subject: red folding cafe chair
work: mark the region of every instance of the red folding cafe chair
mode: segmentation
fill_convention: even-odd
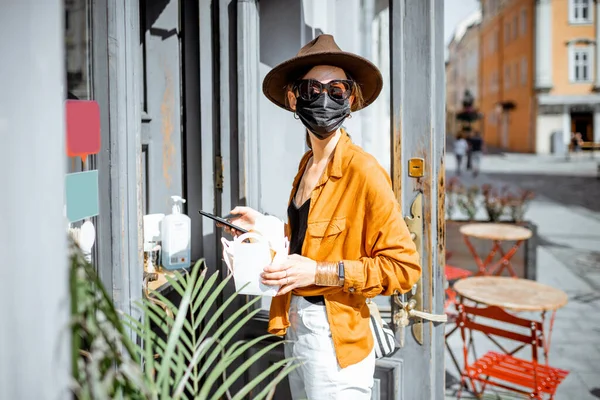
[[[445,299],[444,309],[447,309],[456,302],[457,295],[455,291],[452,286],[455,281],[459,279],[463,279],[472,275],[471,271],[447,264],[445,266],[445,275],[447,283],[447,286],[445,290],[446,300]]]
[[[452,285],[456,280],[466,278],[473,274],[471,271],[445,264],[445,272],[446,284],[444,310],[448,318],[447,327],[456,322],[457,316],[454,306],[456,303],[457,294]],[[460,368],[454,352],[448,343],[447,339],[457,331],[459,325],[454,325],[449,331],[447,330],[445,334],[445,344],[446,350],[451,358],[451,359],[457,370],[460,374]],[[449,258],[448,253],[445,259]]]
[[[538,363],[538,351],[543,351],[544,342],[543,327],[541,322],[525,319],[509,314],[500,307],[492,306],[481,308],[458,304],[458,321],[463,341],[464,368],[461,374],[461,388],[458,394],[459,400],[462,393],[462,388],[468,380],[474,394],[478,397],[482,396],[488,384],[526,395],[535,399],[541,399],[547,394],[552,400],[558,386],[568,375],[568,371],[549,366],[545,363]],[[521,344],[517,349],[530,347],[532,356],[530,361],[512,356],[517,350],[509,352],[501,347],[503,353],[490,351],[473,362],[469,363],[469,352],[473,331],[480,331],[498,345],[497,338],[506,338]],[[486,326],[488,321],[493,323]],[[477,323],[473,320],[477,316]]]

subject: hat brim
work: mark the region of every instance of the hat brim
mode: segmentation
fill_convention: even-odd
[[[320,65],[329,65],[341,68],[360,86],[364,100],[363,106],[355,110],[362,109],[373,103],[382,90],[383,82],[381,73],[375,65],[363,57],[351,53],[339,52],[326,52],[294,57],[274,67],[265,77],[263,83],[263,92],[268,99],[280,107],[290,111],[290,108],[286,105],[287,85],[299,79],[313,67]]]

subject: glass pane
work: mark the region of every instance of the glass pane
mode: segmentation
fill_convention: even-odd
[[[66,81],[67,91],[64,98],[74,100],[89,100],[93,99],[92,81],[91,20],[91,0],[64,0],[65,16],[64,28],[65,60]],[[67,170],[69,173],[82,171],[85,167],[78,156],[71,158],[67,158]]]
[[[64,0],[64,58],[66,78],[66,90],[64,94],[65,99],[74,100],[90,100],[94,99],[93,87],[91,42],[92,38],[91,21],[92,9],[91,0]],[[86,164],[83,164],[80,157],[65,157],[68,173],[78,172],[95,169],[95,155],[88,155]],[[92,252],[92,264],[96,261],[94,257],[96,253],[97,241]],[[73,227],[80,227],[84,221],[71,223]],[[96,217],[91,217],[92,224],[96,225]],[[86,205],[97,206],[86,201]],[[90,172],[88,176],[93,176],[94,172]],[[71,178],[76,177],[72,174]]]
[[[580,68],[582,68],[582,80],[584,80],[584,81],[588,79],[588,69],[587,65],[584,65]]]
[[[580,79],[580,68],[579,66],[575,66],[575,81],[579,81]]]
[[[65,60],[67,76],[67,83],[68,97],[73,99],[88,100],[93,98],[92,89],[91,50],[91,29],[90,22],[91,8],[89,0],[65,0]]]
[[[588,18],[588,6],[582,6],[582,19],[587,20]]]

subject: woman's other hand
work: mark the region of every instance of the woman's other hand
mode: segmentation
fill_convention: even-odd
[[[287,293],[296,288],[309,286],[314,284],[316,272],[317,262],[309,258],[295,254],[291,254],[284,262],[279,265],[272,265],[265,267],[262,276],[262,283],[271,286],[281,286],[277,295],[282,295]]]
[[[262,216],[261,213],[249,207],[239,206],[230,211],[230,215],[227,219],[232,223],[240,227],[249,231],[253,230],[258,217]],[[221,224],[217,224],[217,226],[221,227],[227,232],[235,236],[239,236],[242,232],[228,227]]]

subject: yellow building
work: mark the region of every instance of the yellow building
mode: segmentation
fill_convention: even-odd
[[[600,86],[600,62],[594,62],[599,59],[600,47],[595,45],[600,38],[600,25],[595,22],[599,20],[600,10],[592,0],[481,0],[482,14],[480,49],[480,82],[481,108],[485,115],[483,134],[487,144],[518,152],[555,153],[564,153],[572,132],[581,132],[584,141],[600,142],[600,95],[596,91]]]

